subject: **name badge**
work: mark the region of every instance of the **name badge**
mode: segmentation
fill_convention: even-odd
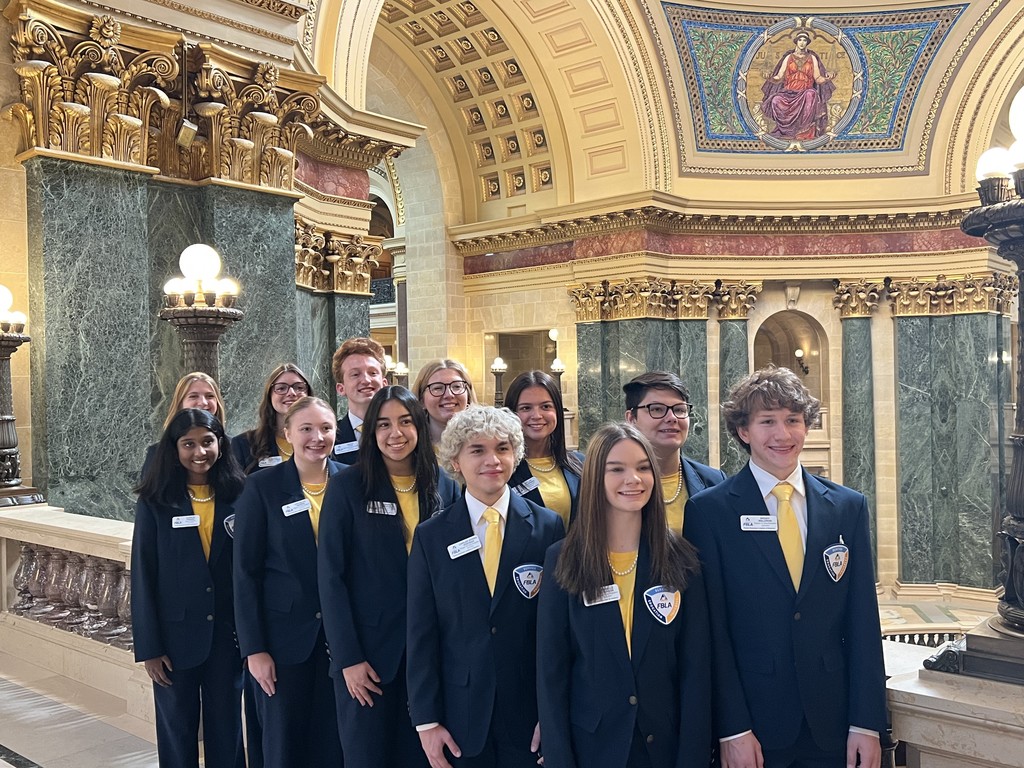
[[[538,488],[540,484],[538,479],[532,476],[512,489],[517,495],[522,496],[531,491]]]
[[[746,531],[767,531],[776,532],[778,529],[778,521],[776,517],[769,515],[744,515],[740,517],[741,530]]]
[[[620,597],[619,587],[615,584],[610,584],[599,589],[593,600],[588,599],[584,596],[584,606],[590,607],[606,603],[619,601]]]
[[[231,513],[224,521],[224,527],[230,538],[234,538],[236,515]]]
[[[368,501],[366,511],[371,514],[394,516],[398,514],[398,505],[392,502],[376,501]]]
[[[839,543],[830,546],[824,550],[823,556],[827,572],[834,582],[838,582],[844,574],[848,566],[849,560],[849,550],[843,541],[842,536],[839,536]]]
[[[451,559],[456,559],[474,551],[481,549],[482,543],[477,535],[472,536],[448,546],[447,550]]]
[[[192,515],[176,516],[172,518],[172,527],[175,529],[197,527],[200,525],[200,519],[199,515]]]
[[[262,458],[258,463],[259,468],[265,468],[275,466],[280,464],[283,462],[283,458],[280,456],[273,456]]]
[[[644,592],[644,601],[653,617],[663,625],[669,625],[674,619],[678,613],[681,596],[679,590],[670,590],[662,585],[650,588]]]
[[[335,444],[334,451],[335,455],[338,455],[355,451],[359,449],[359,444],[358,440]]]
[[[543,574],[543,566],[536,564],[523,564],[513,569],[513,576],[514,584],[522,595],[528,599],[533,599],[538,594]]]
[[[287,518],[301,512],[311,510],[310,500],[304,498],[302,499],[282,506],[282,511]]]

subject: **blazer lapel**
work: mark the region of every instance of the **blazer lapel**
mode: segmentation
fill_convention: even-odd
[[[571,501],[570,522],[575,518],[578,502],[578,498],[580,482],[580,476],[568,470],[563,470],[563,475],[569,490]]]
[[[370,496],[366,501],[368,503],[372,501],[389,503],[394,504],[397,511],[397,515],[401,517],[402,513],[396,493],[390,480],[379,483],[374,487]],[[402,562],[408,559],[403,537],[388,535],[383,544],[389,556],[396,561],[400,553]],[[374,516],[364,506],[363,515]],[[404,530],[404,524],[400,527]]]
[[[741,531],[738,535],[752,538],[756,546],[761,552],[778,578],[784,582],[794,594],[796,593],[777,534],[773,531]],[[747,465],[737,476],[737,481],[732,487],[731,493],[734,497],[734,503],[737,516],[742,515],[769,515],[768,511],[754,478]],[[739,528],[737,519],[737,531]]]
[[[686,485],[688,497],[691,497],[707,487],[701,477],[693,468],[690,463],[685,457],[681,457],[684,479]]]
[[[838,543],[839,513],[833,502],[828,488],[804,470],[803,474],[807,501],[807,531],[804,562],[798,599],[806,594],[816,571],[823,563],[822,556],[825,549],[832,544]]]
[[[479,549],[456,558],[452,563],[456,586],[463,596],[464,604],[471,605],[487,604],[491,601]],[[476,535],[470,520],[467,506],[464,497],[440,514],[445,516],[446,528],[445,547]],[[441,557],[451,557],[445,551]]]
[[[533,515],[526,503],[511,492],[507,514],[505,534],[503,539],[494,593],[491,602],[492,614],[511,580],[512,569],[520,560],[523,552],[532,535],[533,527]]]
[[[293,502],[305,499],[294,458],[281,465],[284,469],[282,481],[278,489],[278,505],[279,509]],[[302,532],[298,534],[302,542],[302,546],[311,548],[312,552],[316,553],[316,541],[308,513],[296,513],[292,516],[294,520],[289,518],[286,522],[296,524]],[[328,462],[329,477],[330,473],[331,462]]]
[[[650,586],[656,586],[650,583],[650,553],[645,540],[641,539],[638,555],[634,592],[631,646],[631,661],[634,672],[638,671],[650,634],[652,626],[652,617],[645,615],[648,611],[645,600],[644,593]]]
[[[215,502],[215,514],[211,542],[210,555],[208,561],[209,565],[212,570],[219,556],[228,537],[227,531],[224,524],[224,521],[232,511],[231,505]]]

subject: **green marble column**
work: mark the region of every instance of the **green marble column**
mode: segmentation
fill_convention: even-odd
[[[872,549],[877,568],[877,527],[874,398],[872,364],[871,319],[867,317],[847,317],[842,319],[842,376],[843,398],[842,418],[843,438],[843,484],[864,494],[868,500]]]
[[[719,361],[719,389],[720,403],[725,401],[731,388],[737,381],[750,373],[750,363],[748,347],[747,319],[727,319],[719,321],[720,342]],[[720,467],[727,475],[733,475],[743,468],[750,456],[728,432],[723,418],[720,417]]]
[[[675,369],[682,379],[689,392],[693,408],[690,420],[690,428],[684,451],[688,457],[705,464],[709,461],[709,411],[707,328],[707,319],[691,319],[676,321],[679,367]]]

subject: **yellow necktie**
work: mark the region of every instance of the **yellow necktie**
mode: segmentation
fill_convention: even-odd
[[[502,541],[499,512],[495,508],[487,507],[482,516],[488,524],[485,534],[483,567],[490,592],[493,596],[498,570]]]
[[[363,430],[363,424],[361,423],[359,425],[354,426],[354,431],[360,435]]]
[[[795,489],[788,483],[783,482],[776,485],[771,492],[778,500],[778,526],[777,531],[779,539],[795,589],[799,590],[804,559],[804,550],[802,538],[797,518],[790,501]]]

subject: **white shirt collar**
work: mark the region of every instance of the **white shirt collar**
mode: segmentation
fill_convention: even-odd
[[[362,424],[364,420],[353,413],[354,412],[349,411],[347,415],[353,430]]]
[[[508,508],[510,501],[510,490],[506,485],[502,495],[495,504],[489,505],[485,504],[470,494],[468,489],[465,494],[465,499],[470,518],[471,524],[475,527],[481,524],[481,519],[484,512],[489,506],[497,510],[500,516],[503,520],[507,519]]]
[[[767,498],[775,487],[781,482],[787,482],[793,486],[796,492],[802,496],[806,497],[802,467],[799,463],[791,474],[783,481],[760,467],[751,459],[748,464],[763,498]]]

